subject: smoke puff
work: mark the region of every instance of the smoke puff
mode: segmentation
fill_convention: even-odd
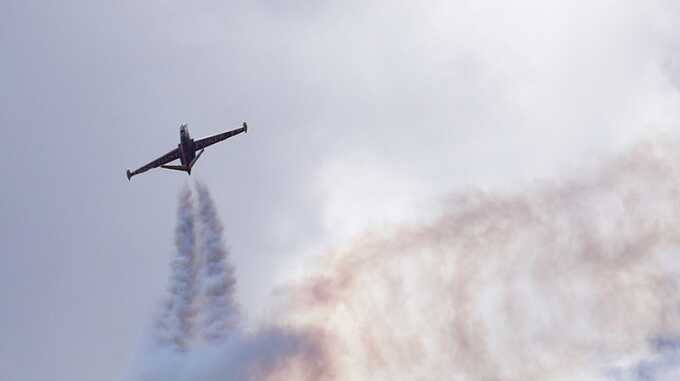
[[[318,336],[311,332],[298,331],[293,329],[270,327],[253,333],[235,332],[219,346],[204,347],[196,350],[190,357],[190,364],[187,368],[188,379],[199,379],[207,381],[236,380],[250,381],[276,379],[324,379],[330,371],[324,366],[328,363],[324,356],[323,347],[320,343]]]

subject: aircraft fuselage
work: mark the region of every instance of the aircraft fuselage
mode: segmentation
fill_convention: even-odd
[[[196,157],[196,151],[194,141],[190,136],[187,124],[182,124],[180,127],[180,142],[178,148],[180,153],[180,157],[181,165],[187,167],[189,172],[191,170],[190,166]]]

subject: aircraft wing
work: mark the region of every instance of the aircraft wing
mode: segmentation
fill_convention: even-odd
[[[141,167],[134,171],[127,170],[127,175],[128,179],[135,175],[140,174],[149,170],[160,166],[175,160],[179,158],[179,150],[180,149],[176,148],[155,160]]]
[[[248,125],[244,122],[243,127],[226,132],[219,134],[196,140],[194,142],[196,151],[197,150],[205,149],[204,148],[239,134],[243,132],[247,132]]]

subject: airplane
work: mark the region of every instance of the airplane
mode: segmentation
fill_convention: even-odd
[[[174,170],[183,171],[190,175],[193,167],[198,159],[202,154],[205,148],[209,146],[222,141],[231,137],[247,131],[248,127],[246,122],[243,122],[242,126],[243,127],[197,140],[192,139],[189,132],[187,124],[180,124],[180,142],[176,148],[155,160],[133,171],[127,170],[127,177],[129,181],[134,176],[145,172],[151,169],[159,167]],[[169,163],[180,158],[180,165],[166,165]]]

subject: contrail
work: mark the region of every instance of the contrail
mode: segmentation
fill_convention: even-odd
[[[196,266],[194,220],[193,206],[190,189],[186,187],[180,192],[177,212],[178,220],[175,235],[176,255],[172,263],[169,290],[170,296],[163,304],[162,311],[155,325],[155,335],[157,342],[161,347],[170,348],[180,351],[186,351],[193,336],[193,320],[195,313],[194,302],[196,295]]]
[[[237,327],[239,320],[239,309],[234,295],[236,283],[234,266],[229,262],[229,252],[225,245],[223,237],[223,229],[214,204],[207,187],[197,182],[196,187],[198,195],[199,209],[198,215],[200,223],[200,247],[203,264],[201,271],[201,286],[203,301],[201,313],[201,336],[208,342],[220,342],[233,330]]]

